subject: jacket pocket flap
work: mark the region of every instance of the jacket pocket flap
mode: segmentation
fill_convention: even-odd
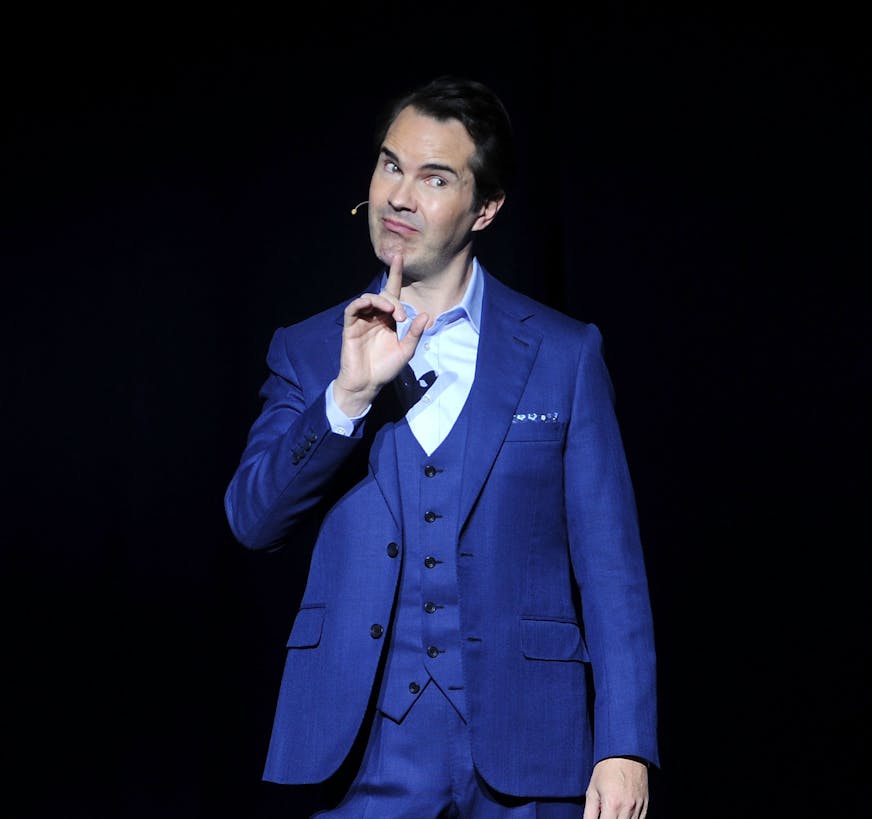
[[[530,659],[573,661],[589,661],[589,655],[578,625],[573,622],[537,619],[521,619],[521,643],[524,656]]]
[[[326,609],[322,606],[302,608],[298,611],[286,647],[293,648],[308,648],[317,646],[320,642]]]

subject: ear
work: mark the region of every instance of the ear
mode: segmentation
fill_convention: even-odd
[[[478,216],[471,229],[473,231],[480,231],[486,228],[492,222],[503,205],[506,197],[504,193],[501,193],[497,196],[488,200],[481,206]]]

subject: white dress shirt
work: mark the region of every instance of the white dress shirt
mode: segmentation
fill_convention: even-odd
[[[455,306],[440,314],[429,329],[425,330],[409,364],[418,378],[432,369],[436,374],[436,379],[424,395],[405,415],[414,436],[429,456],[449,434],[467,399],[474,379],[479,335],[484,281],[479,262],[474,257],[472,275],[462,300]],[[326,390],[326,412],[332,429],[336,434],[351,435],[369,410],[354,418],[349,418],[338,408],[333,397],[333,381]],[[398,337],[402,339],[418,312],[410,305],[402,301],[408,318],[397,326]],[[384,273],[381,284],[382,290],[387,280]]]

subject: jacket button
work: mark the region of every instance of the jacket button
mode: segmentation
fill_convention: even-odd
[[[383,634],[384,631],[383,626],[377,623],[372,625],[370,629],[370,633],[372,638],[376,639],[380,638]]]
[[[398,544],[394,542],[390,542],[387,546],[386,550],[389,557],[394,558],[398,555],[399,551]]]
[[[433,465],[428,464],[424,469],[425,476],[429,478],[435,476],[436,470]]]
[[[416,682],[411,682],[408,687],[410,693],[415,694],[419,693],[420,689],[420,685]]]
[[[437,563],[436,559],[431,556],[427,556],[424,560],[424,564],[426,568],[431,569],[435,567]]]
[[[424,516],[424,520],[429,523],[435,522],[437,515],[432,511],[427,511]]]
[[[431,658],[435,658],[439,656],[439,651],[436,647],[431,645],[426,649],[427,656]]]
[[[437,608],[433,602],[429,601],[424,604],[424,609],[429,615],[435,612]]]

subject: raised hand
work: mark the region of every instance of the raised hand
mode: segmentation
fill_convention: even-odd
[[[351,417],[361,414],[372,402],[383,386],[393,380],[412,357],[429,318],[426,313],[418,313],[402,340],[397,337],[396,324],[406,320],[406,313],[400,302],[403,273],[403,259],[399,253],[392,258],[385,288],[378,294],[365,294],[352,301],[345,309],[344,324],[339,373],[334,383],[334,399],[341,410]]]

